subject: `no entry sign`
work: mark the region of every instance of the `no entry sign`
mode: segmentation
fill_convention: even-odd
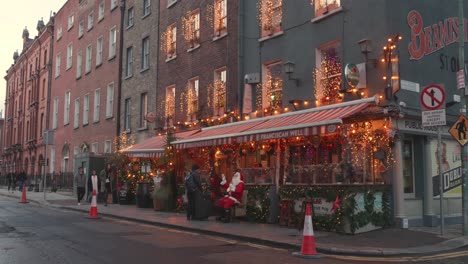
[[[437,85],[433,84],[433,85],[426,86],[421,92],[420,97],[421,104],[424,109],[427,110],[431,110],[444,109],[445,107],[445,92],[443,88],[439,85]]]

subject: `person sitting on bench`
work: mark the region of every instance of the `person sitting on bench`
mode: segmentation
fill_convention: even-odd
[[[221,211],[221,216],[216,219],[227,223],[231,221],[231,208],[236,204],[240,204],[244,190],[244,186],[243,177],[238,168],[232,178],[231,183],[228,184],[224,175],[222,177],[221,186],[228,189],[226,189],[227,194],[218,201],[218,206]]]

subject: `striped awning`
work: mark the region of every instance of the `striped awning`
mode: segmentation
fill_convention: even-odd
[[[167,144],[166,139],[167,141],[167,135],[157,135],[121,151],[123,153],[131,157],[140,158],[160,158],[164,152]],[[175,136],[176,140],[185,138],[197,132],[193,130],[191,131],[187,131],[176,133]]]
[[[310,109],[273,116],[266,121],[242,133],[236,138],[236,142],[241,143],[239,142],[259,141],[280,138],[286,138],[300,136],[306,136],[322,134],[336,132],[337,125],[342,123],[344,118],[346,118],[360,112],[369,106],[371,102],[366,101],[358,103],[348,104],[347,103]]]
[[[264,122],[264,120],[250,120],[241,122],[233,123],[211,127],[203,128],[200,132],[186,138],[186,139],[173,141],[173,144],[176,148],[181,149],[187,148],[202,147],[214,145],[218,145],[229,144],[234,143],[233,139],[240,133],[254,127],[259,124]]]
[[[178,149],[237,143],[282,138],[287,138],[299,136],[308,136],[335,132],[338,124],[343,123],[343,119],[356,114],[373,104],[377,104],[377,98],[372,97],[364,99],[298,111],[272,116],[260,118],[207,128],[203,128],[200,132],[192,135],[182,140],[177,140],[171,143]]]

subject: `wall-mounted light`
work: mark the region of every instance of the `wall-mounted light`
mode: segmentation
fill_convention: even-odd
[[[372,41],[369,39],[361,39],[358,43],[360,46],[361,53],[364,54],[366,64],[370,62],[373,64],[374,68],[376,67],[377,63],[377,59],[371,59],[367,56],[372,52]]]
[[[288,73],[288,80],[294,80],[296,84],[296,86],[299,86],[300,82],[299,83],[299,79],[295,78],[293,78],[290,76],[294,73],[295,69],[295,63],[290,61],[288,61],[283,64],[283,70],[287,75]]]

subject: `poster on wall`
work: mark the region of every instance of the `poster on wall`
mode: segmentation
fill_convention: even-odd
[[[461,186],[462,182],[461,157],[461,148],[457,141],[451,140],[442,140],[442,171],[443,183],[444,197],[461,197],[462,193]],[[434,197],[439,196],[440,192],[439,167],[438,153],[437,140],[431,140],[431,154],[433,155],[431,158],[432,163],[431,170],[433,182],[433,193]]]

